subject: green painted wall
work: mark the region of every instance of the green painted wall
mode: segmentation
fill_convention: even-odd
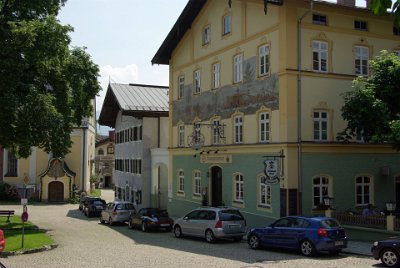
[[[182,216],[192,209],[201,206],[201,199],[193,199],[193,170],[201,170],[201,187],[209,187],[209,180],[208,173],[211,167],[216,165],[222,168],[222,179],[223,195],[222,200],[226,206],[235,206],[232,204],[233,184],[233,174],[238,172],[243,174],[244,178],[244,207],[238,207],[245,217],[249,227],[260,226],[265,226],[280,217],[280,189],[279,183],[272,185],[271,194],[272,209],[269,211],[258,210],[258,197],[257,176],[263,173],[264,167],[263,161],[265,160],[262,154],[240,154],[236,155],[232,155],[232,163],[226,164],[201,164],[197,154],[196,157],[190,156],[173,156],[173,198],[169,200],[168,209],[171,216],[176,217]],[[178,183],[178,170],[183,170],[185,175],[185,196],[177,195]]]
[[[302,193],[303,215],[310,215],[312,207],[312,177],[319,175],[327,175],[332,177],[333,181],[333,187],[334,205],[335,209],[342,211],[349,209],[354,208],[355,204],[355,177],[358,175],[369,175],[373,177],[374,198],[372,201],[379,210],[384,209],[386,201],[392,200],[396,200],[395,191],[395,175],[400,176],[400,165],[398,165],[400,159],[400,155],[394,154],[303,154],[302,161],[303,166],[302,173],[303,182]],[[380,175],[380,170],[382,166],[389,166],[390,170],[390,175],[386,177]]]

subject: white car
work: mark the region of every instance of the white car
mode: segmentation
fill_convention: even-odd
[[[103,223],[107,222],[111,225],[112,225],[117,222],[128,222],[129,219],[131,215],[136,213],[136,210],[133,203],[124,201],[115,201],[107,204],[107,207],[103,210],[102,211],[100,217],[100,222]]]

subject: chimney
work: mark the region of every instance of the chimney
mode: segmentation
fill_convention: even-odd
[[[348,6],[353,7],[355,7],[355,0],[337,0],[337,4],[340,5]]]
[[[109,138],[112,140],[114,140],[115,131],[113,130],[111,131],[109,131]]]

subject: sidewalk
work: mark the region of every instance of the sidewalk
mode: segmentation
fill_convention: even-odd
[[[372,256],[371,250],[372,244],[371,242],[365,242],[349,240],[348,243],[347,248],[343,249],[342,251],[343,253],[360,255],[373,257]]]

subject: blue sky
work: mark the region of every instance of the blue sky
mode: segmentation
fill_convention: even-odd
[[[135,83],[168,86],[168,66],[162,65],[151,65],[151,60],[176,21],[186,4],[188,0],[68,0],[62,9],[58,17],[62,24],[70,24],[75,30],[70,34],[73,46],[86,47],[94,62],[100,66],[100,76],[99,81],[103,89],[96,101],[97,111],[101,110],[108,82],[127,83]],[[365,0],[357,0],[357,5],[365,6]]]

